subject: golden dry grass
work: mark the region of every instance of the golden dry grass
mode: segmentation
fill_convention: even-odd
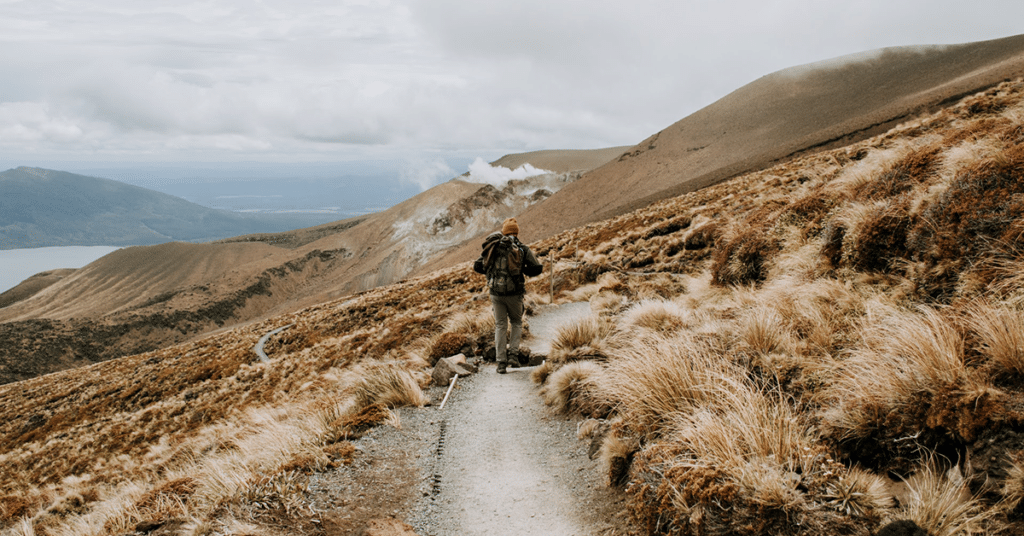
[[[1012,82],[971,97],[958,105],[849,148],[810,156],[609,220],[601,230],[570,231],[543,243],[552,252],[572,250],[575,258],[598,252],[601,262],[616,268],[685,275],[679,285],[656,288],[632,276],[620,278],[624,287],[607,292],[594,283],[579,291],[614,328],[602,344],[608,356],[597,383],[614,406],[619,438],[640,442],[627,484],[632,519],[651,530],[695,534],[730,534],[759,517],[750,505],[759,505],[763,533],[804,534],[867,530],[898,516],[884,478],[887,471],[916,471],[915,456],[936,448],[963,460],[997,429],[1024,425],[1017,408],[1024,400],[1011,378],[1019,378],[1021,279],[1021,207],[1007,200],[1024,194],[1024,170],[1017,155],[1022,142],[1021,82]],[[1022,528],[987,498],[976,497],[986,514],[967,524],[995,534]],[[715,242],[688,249],[687,239],[713,221]],[[941,532],[949,529],[922,513],[919,522]],[[731,519],[715,517],[715,505],[731,504]],[[665,223],[684,214],[690,227],[675,229]],[[1016,488],[1010,468],[1002,488],[1009,497]],[[942,212],[946,207],[964,218],[958,221]],[[961,513],[946,509],[949,520]]]
[[[601,356],[603,352],[599,349],[602,341],[611,332],[611,324],[594,315],[572,320],[562,325],[557,329],[555,337],[551,344],[551,351],[548,359],[557,365],[575,359]]]
[[[955,536],[986,533],[988,520],[996,513],[992,510],[984,509],[979,497],[972,495],[966,485],[966,481],[956,468],[949,471],[943,471],[937,467],[934,460],[928,460],[916,474],[905,481],[911,493],[898,510],[898,514],[903,518],[912,520],[933,536]]]
[[[647,299],[641,301],[632,307],[621,316],[621,323],[625,329],[632,328],[644,329],[661,334],[670,334],[686,327],[688,320],[687,311],[682,307],[670,301],[659,299]]]
[[[279,475],[292,471],[324,470],[334,461],[322,445],[343,438],[350,430],[336,430],[339,419],[359,410],[360,404],[421,405],[426,401],[412,374],[423,362],[407,360],[376,363],[372,358],[386,358],[420,337],[435,331],[470,298],[461,290],[462,275],[450,273],[427,281],[413,281],[340,302],[330,303],[165,350],[102,363],[86,368],[0,387],[4,407],[25,416],[1,425],[0,527],[27,526],[39,534],[105,534],[130,532],[135,524],[157,515],[191,519],[190,525],[203,526],[214,520],[218,506],[244,497],[244,489],[280,485]],[[271,363],[258,363],[251,348],[261,334],[288,322],[297,324],[266,344]],[[444,312],[409,297],[420,284],[430,287]],[[172,494],[156,492],[177,478],[195,483]],[[52,508],[54,501],[71,507]]]
[[[599,465],[606,478],[606,483],[611,486],[618,486],[623,484],[628,480],[631,460],[639,449],[640,443],[634,438],[628,435],[621,435],[614,429],[603,438],[598,454]]]
[[[389,407],[410,406],[420,407],[427,403],[428,399],[410,373],[393,363],[381,363],[368,368],[355,386],[354,398],[357,404],[362,407],[378,404]]]
[[[980,303],[967,310],[969,324],[977,335],[979,346],[978,350],[989,359],[997,374],[1011,376],[1024,376],[1024,312],[1005,306],[1000,307],[987,303]]]
[[[885,415],[913,403],[919,395],[933,397],[941,392],[953,388],[965,388],[974,382],[964,362],[964,345],[962,336],[952,324],[935,309],[923,307],[918,312],[885,308],[875,313],[879,316],[861,332],[862,344],[842,366],[831,392],[836,404],[828,413],[826,419],[842,438],[864,437],[871,436],[884,424]]]
[[[1013,453],[1007,477],[1004,481],[1000,491],[1002,495],[1006,509],[1011,511],[1019,507],[1024,497],[1024,450]]]
[[[872,533],[883,520],[907,516],[933,533],[1019,534],[1024,525],[1010,514],[1022,495],[1020,461],[1006,450],[986,453],[1004,472],[989,468],[1005,502],[973,493],[971,479],[955,478],[912,456],[939,449],[961,467],[1001,432],[1024,427],[1024,395],[1013,381],[1021,375],[1022,227],[1024,184],[1024,83],[1007,82],[930,116],[852,146],[812,154],[583,228],[570,230],[531,246],[551,260],[572,260],[556,279],[559,299],[588,298],[596,314],[559,332],[549,361],[531,374],[558,407],[586,414],[597,400],[614,424],[605,441],[602,469],[629,497],[628,515],[642,529],[690,535]],[[392,419],[385,406],[424,403],[415,375],[441,333],[457,333],[481,343],[494,338],[490,313],[473,300],[469,266],[461,266],[173,347],[0,388],[0,403],[11,417],[0,423],[0,528],[24,534],[112,534],[129,532],[136,522],[152,514],[182,517],[199,533],[214,525],[256,531],[218,506],[250,508],[257,498],[301,501],[300,493],[269,492],[270,488],[297,489],[302,471],[317,471],[335,460],[331,449],[360,423]],[[914,496],[895,510],[883,486],[886,473],[912,473],[906,480]],[[263,332],[291,322],[296,325],[268,342],[271,363],[256,363],[250,348]],[[550,280],[546,276],[529,282],[530,293],[546,296]]]
[[[597,377],[603,373],[603,366],[590,361],[577,361],[565,365],[549,375],[545,380],[541,392],[546,404],[553,407],[556,411],[590,417],[603,418],[610,410],[609,404],[604,400],[596,386]]]
[[[700,407],[712,406],[726,394],[733,391],[737,383],[742,383],[743,374],[740,370],[721,359],[712,349],[685,336],[657,341],[644,340],[618,351],[608,364],[606,373],[600,377],[599,387],[630,423],[650,438],[660,434],[665,426],[680,413],[687,414]]]

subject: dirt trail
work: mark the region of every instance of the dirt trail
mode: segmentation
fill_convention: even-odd
[[[438,411],[432,424],[437,428],[438,444],[432,456],[431,488],[417,503],[409,521],[421,536],[533,534],[540,535],[580,535],[615,534],[621,530],[613,516],[621,507],[621,495],[603,485],[596,462],[587,458],[587,443],[576,438],[576,420],[557,415],[545,406],[529,376],[531,368],[510,369],[507,375],[497,375],[494,365],[482,367],[479,374],[462,380],[443,411]],[[524,342],[532,349],[546,352],[558,324],[572,317],[589,314],[587,303],[549,308],[529,321],[533,339]]]

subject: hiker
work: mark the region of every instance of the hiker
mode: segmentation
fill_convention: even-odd
[[[542,265],[531,250],[518,240],[519,228],[516,218],[509,218],[504,221],[501,231],[493,233],[486,238],[483,244],[481,257],[474,262],[474,270],[478,273],[486,275],[495,319],[495,342],[497,369],[498,374],[505,374],[508,365],[519,366],[519,347],[522,330],[522,319],[524,307],[525,276],[536,276],[542,272]],[[511,339],[506,352],[506,335],[509,323],[511,323]]]

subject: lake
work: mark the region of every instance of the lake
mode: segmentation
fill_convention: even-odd
[[[44,271],[63,268],[80,268],[120,248],[109,246],[67,246],[63,247],[50,247],[23,249],[0,250],[0,293],[8,290],[31,276]]]

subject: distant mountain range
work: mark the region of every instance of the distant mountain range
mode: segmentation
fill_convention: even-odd
[[[133,245],[149,245],[173,241],[200,242],[247,234],[278,232],[309,226],[313,221],[302,216],[270,214],[243,214],[208,208],[173,196],[112,180],[38,168],[20,167],[0,173],[0,249],[32,248],[49,246],[94,245],[124,246]]]

